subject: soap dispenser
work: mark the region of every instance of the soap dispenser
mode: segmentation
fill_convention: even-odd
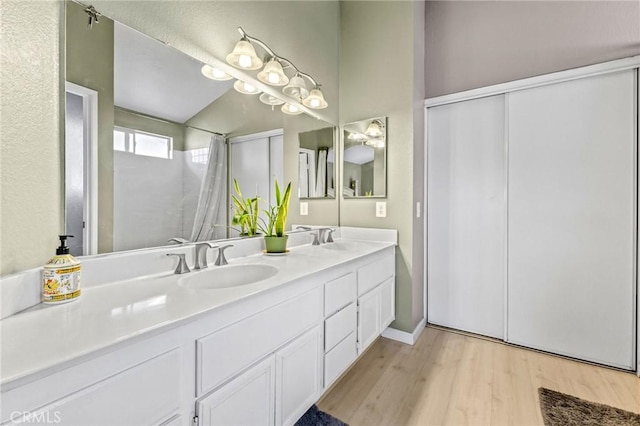
[[[74,237],[71,235],[59,235],[60,245],[56,251],[56,255],[49,260],[44,266],[43,275],[42,303],[51,304],[65,303],[76,299],[81,295],[80,284],[81,263],[72,256],[66,243],[67,238]]]

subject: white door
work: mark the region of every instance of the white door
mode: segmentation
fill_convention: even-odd
[[[292,425],[317,401],[323,388],[323,368],[324,352],[322,326],[316,326],[276,353],[276,401],[275,420],[277,425]]]
[[[636,186],[635,73],[629,70],[509,93],[509,150],[508,331],[507,340],[514,343],[631,370],[634,365],[634,315]]]
[[[202,426],[224,425],[229,426],[261,425],[270,426],[274,425],[275,356],[271,355],[251,368],[241,375],[197,403],[198,415]]]
[[[506,178],[504,128],[504,95],[500,95],[429,108],[427,125],[428,133],[428,251],[428,322],[498,338],[504,336],[504,303],[506,252],[506,202],[505,198]]]

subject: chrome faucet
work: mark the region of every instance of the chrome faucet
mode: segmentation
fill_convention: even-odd
[[[215,248],[219,247],[209,242],[200,242],[195,244],[195,262],[194,269],[197,270],[204,269],[208,267],[207,260],[207,252],[208,248]]]
[[[168,253],[165,255],[170,256],[177,256],[179,259],[179,261],[174,272],[176,274],[182,274],[190,272],[190,270],[186,262],[186,258],[185,254],[172,253]]]
[[[229,248],[234,246],[230,244],[218,247],[218,256],[215,262],[215,265],[220,266],[229,264],[224,254],[224,251]]]

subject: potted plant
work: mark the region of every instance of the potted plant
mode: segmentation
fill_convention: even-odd
[[[291,182],[289,182],[283,194],[276,179],[275,186],[275,191],[276,205],[270,206],[268,210],[264,210],[268,220],[259,227],[265,235],[265,244],[267,253],[286,253],[288,235],[284,234],[288,213],[288,209],[291,191]]]
[[[259,199],[257,195],[254,197],[245,199],[242,195],[239,185],[236,179],[234,177],[234,187],[236,194],[232,196],[234,211],[231,224],[239,226],[240,236],[253,236],[257,233],[258,225]]]

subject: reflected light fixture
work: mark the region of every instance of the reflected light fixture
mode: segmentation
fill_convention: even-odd
[[[261,68],[264,62],[256,55],[255,49],[245,36],[242,39],[237,42],[232,52],[226,57],[226,61],[231,65],[238,68],[249,70],[255,70]]]
[[[206,77],[213,80],[222,81],[231,80],[233,77],[227,74],[223,71],[215,67],[205,64],[201,69],[202,74]]]
[[[235,90],[241,93],[254,95],[259,93],[261,92],[257,88],[250,84],[240,80],[237,80],[234,84],[233,86]]]
[[[267,93],[262,93],[259,98],[262,103],[273,106],[276,105],[281,105],[285,103],[285,101],[281,100],[281,99]]]
[[[294,105],[288,104],[290,103],[286,103],[281,107],[281,111],[287,114],[292,115],[297,115],[302,113],[303,112],[301,109]]]
[[[319,87],[320,86],[316,86],[310,93],[307,97],[302,100],[303,105],[313,109],[322,109],[327,107],[328,105],[324,98],[324,97]]]
[[[368,126],[364,133],[368,136],[374,138],[380,138],[383,136],[383,132],[384,124],[378,119],[374,119]]]
[[[284,86],[289,82],[289,78],[286,76],[280,63],[275,57],[268,61],[263,70],[259,72],[257,76],[259,80],[267,84],[278,86]]]

